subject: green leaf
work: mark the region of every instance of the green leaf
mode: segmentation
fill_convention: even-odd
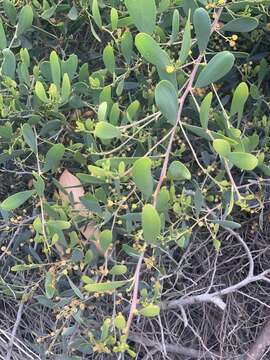
[[[186,180],[190,180],[191,178],[191,174],[190,172],[184,164],[179,161],[173,161],[170,165],[168,171],[168,178],[171,180],[175,180],[179,181]]]
[[[109,292],[116,290],[118,288],[122,287],[128,283],[128,280],[124,280],[122,281],[118,281],[98,283],[94,283],[85,285],[84,287],[86,291],[92,293],[92,292],[96,293],[100,293]]]
[[[37,153],[37,147],[35,135],[31,127],[28,123],[25,123],[22,127],[22,132],[24,139],[27,144],[36,155]]]
[[[108,249],[112,243],[112,231],[110,230],[103,230],[100,234],[100,238],[99,243],[100,241],[100,246],[103,252],[105,253]]]
[[[97,123],[94,133],[95,136],[101,139],[105,140],[109,140],[115,138],[120,138],[121,136],[121,132],[118,128],[111,124],[105,121],[101,121]]]
[[[180,18],[179,11],[176,9],[175,9],[173,14],[172,25],[172,32],[170,42],[173,43],[177,40],[179,36]]]
[[[52,51],[50,55],[50,64],[51,74],[53,82],[57,87],[58,90],[60,90],[61,74],[61,70],[59,58],[56,52],[54,51]]]
[[[125,265],[115,265],[110,269],[109,273],[112,275],[122,275],[126,273],[127,271],[127,266]]]
[[[223,157],[228,157],[228,156],[231,152],[231,148],[230,144],[226,141],[221,139],[215,139],[213,142],[213,147],[218,154]]]
[[[3,58],[3,60],[1,68],[2,75],[9,77],[12,79],[14,79],[15,78],[16,62],[15,56],[11,50],[7,48],[2,50]]]
[[[155,65],[164,70],[165,70],[166,66],[170,65],[171,63],[170,57],[168,55],[151,36],[145,33],[141,33],[136,36],[135,40],[135,44],[138,50],[145,59],[147,61],[154,65]]]
[[[241,169],[250,171],[256,168],[258,164],[258,160],[254,155],[246,153],[240,152],[233,152],[228,155],[228,157],[229,161],[234,165]]]
[[[29,5],[25,5],[21,10],[19,14],[18,22],[16,32],[16,36],[18,37],[22,35],[26,30],[32,26],[33,18],[33,11],[31,6]]]
[[[177,93],[174,86],[173,87],[172,83],[166,80],[163,80],[159,82],[160,83],[156,86],[155,93],[155,100],[157,105],[161,112],[166,118],[169,122],[170,124],[175,125],[177,120],[178,106],[178,98]]]
[[[58,169],[60,162],[63,157],[65,152],[65,148],[63,144],[56,144],[52,146],[47,153],[45,158],[45,162],[44,166],[43,171],[46,172],[50,170],[56,171]]]
[[[128,29],[127,31],[125,31],[121,39],[121,44],[120,42],[121,50],[127,64],[130,64],[132,58],[133,48],[133,38],[131,33]]]
[[[159,215],[157,211],[151,204],[148,204],[143,207],[142,216],[142,224],[144,240],[148,243],[151,244],[156,244],[159,235],[161,230],[161,221]]]
[[[78,11],[75,5],[73,5],[67,15],[69,19],[73,21],[77,20],[78,16]]]
[[[155,0],[125,0],[125,3],[132,20],[137,28],[141,32],[147,33],[151,35],[154,31],[156,23],[156,16],[157,12],[156,7]]]
[[[73,54],[72,53],[66,61],[61,60],[61,70],[62,74],[63,74],[67,73],[69,77],[70,80],[72,80],[76,74],[78,65],[78,59],[77,55]],[[90,75],[87,75],[87,79],[88,77]]]
[[[47,103],[49,102],[47,101],[49,101],[45,90],[43,84],[39,81],[37,81],[35,85],[35,93],[36,95],[42,102]]]
[[[16,265],[12,267],[11,266],[11,271],[16,272],[21,272],[30,270],[39,268],[43,265],[37,264],[19,264],[17,265]]]
[[[111,26],[113,31],[115,31],[117,29],[118,21],[118,14],[117,9],[113,8],[111,8],[110,16],[111,20]]]
[[[226,229],[226,228],[233,229],[237,229],[241,228],[241,224],[237,223],[233,221],[225,220],[214,220],[210,222],[213,222],[211,223],[217,224]]]
[[[179,59],[181,64],[184,64],[190,52],[192,42],[191,35],[190,12],[187,20],[184,31],[183,40],[181,47],[181,49],[179,55]]]
[[[62,83],[61,94],[62,100],[63,102],[67,102],[69,99],[71,92],[71,86],[69,77],[67,73],[64,73]]]
[[[0,50],[2,50],[6,48],[7,48],[7,41],[4,28],[3,25],[3,23],[0,17]]]
[[[239,125],[242,118],[245,105],[249,95],[249,89],[246,83],[244,82],[243,82],[239,84],[234,93],[230,111],[230,115],[232,116],[236,114],[238,114],[238,123]]]
[[[37,193],[40,197],[44,195],[45,187],[45,183],[41,176],[36,173],[34,173],[35,179],[33,181],[34,187]]]
[[[54,5],[50,7],[44,11],[42,13],[40,16],[41,18],[45,20],[49,20],[54,14],[57,9],[57,5]]]
[[[206,130],[208,128],[209,114],[211,106],[213,96],[212,92],[211,92],[206,95],[201,104],[200,111],[200,121],[202,128]]]
[[[242,18],[237,18],[232,20],[226,24],[221,28],[222,31],[237,32],[248,32],[252,31],[257,28],[258,24],[259,24],[258,19],[250,17],[240,17]]]
[[[102,209],[98,201],[94,195],[90,194],[86,194],[85,196],[80,197],[80,201],[86,208],[92,212],[97,213],[102,213]]]
[[[154,317],[159,315],[160,311],[160,307],[157,305],[150,304],[139,310],[139,314],[146,317]]]
[[[95,22],[98,27],[101,28],[102,26],[102,21],[99,8],[98,2],[97,0],[93,0],[92,5],[92,14]]]
[[[46,297],[49,299],[53,298],[54,295],[56,290],[55,287],[55,277],[53,273],[49,271],[48,271],[46,275],[45,282],[45,289]]]
[[[35,192],[34,190],[29,190],[25,191],[22,191],[10,196],[6,199],[0,204],[0,208],[5,211],[11,211],[19,207],[27,201]]]
[[[119,313],[115,318],[114,320],[114,324],[117,329],[121,331],[125,329],[126,325],[126,320],[122,313]]]
[[[194,28],[195,26],[195,31],[198,43],[199,49],[201,53],[205,51],[207,47],[210,38],[211,32],[211,21],[207,11],[203,8],[199,8],[195,10],[193,18]]]
[[[104,50],[103,53],[103,61],[107,70],[113,75],[115,72],[115,59],[113,47],[111,45],[107,45]]]
[[[73,283],[71,279],[67,276],[68,281],[71,288],[77,297],[81,299],[82,300],[84,300],[84,297],[82,293],[77,286]]]
[[[222,51],[213,57],[199,75],[199,76],[195,85],[195,87],[205,87],[212,83],[213,83],[224,77],[232,68],[234,64],[235,59],[233,54],[227,51]]]
[[[133,166],[132,171],[133,180],[140,191],[141,191],[147,200],[152,195],[153,189],[153,178],[151,172],[151,168],[152,162],[150,159],[146,158],[142,158],[137,160],[136,160]]]
[[[8,18],[9,22],[14,26],[16,24],[17,14],[15,5],[9,0],[4,0],[3,2],[3,6],[5,13]]]

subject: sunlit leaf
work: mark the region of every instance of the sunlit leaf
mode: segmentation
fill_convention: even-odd
[[[155,90],[155,100],[157,105],[161,112],[172,125],[175,125],[177,120],[178,106],[178,98],[177,93],[174,86],[168,81],[166,80],[162,80],[157,86]]]
[[[161,221],[159,215],[157,211],[151,204],[148,204],[143,207],[142,216],[142,223],[144,240],[148,243],[151,244],[156,244],[161,230]]]
[[[151,35],[153,32],[155,27],[156,21],[156,7],[155,0],[125,0],[125,3],[132,20],[139,31],[147,33]]]
[[[222,51],[214,56],[209,62],[199,75],[199,76],[195,85],[195,87],[205,87],[212,83],[213,83],[219,80],[225,76],[232,68],[234,64],[235,59],[233,54],[227,51]]]

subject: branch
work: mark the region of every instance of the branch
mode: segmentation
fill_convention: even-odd
[[[18,310],[16,319],[11,335],[9,343],[7,349],[7,354],[5,358],[5,360],[10,360],[12,355],[12,351],[15,338],[18,327],[21,320],[21,315],[22,317],[24,303],[22,301],[21,303]]]
[[[250,349],[245,358],[245,360],[260,360],[262,357],[264,353],[266,348],[270,346],[270,320],[268,320],[264,326],[261,332],[255,342]]]
[[[171,344],[165,343],[166,351],[169,353],[174,353],[180,355],[188,356],[198,360],[201,359],[219,359],[222,357],[216,353],[212,352],[202,351],[194,349],[177,344]],[[142,345],[149,346],[150,346],[156,349],[161,352],[163,351],[163,347],[161,343],[150,339],[140,335],[134,334],[136,333],[131,333],[130,336],[130,340],[131,340]]]

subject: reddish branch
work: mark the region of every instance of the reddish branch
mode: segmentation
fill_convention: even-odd
[[[179,100],[179,104],[177,116],[176,123],[173,128],[171,134],[168,147],[166,152],[164,161],[157,187],[153,196],[153,201],[155,207],[156,201],[162,185],[166,177],[170,155],[174,139],[179,123],[180,123],[183,109],[186,99],[192,91],[193,83],[199,67],[201,63],[203,58],[203,54],[201,54],[196,60],[192,71],[189,79],[186,85],[183,93]],[[138,261],[134,277],[134,286],[130,310],[126,328],[126,337],[128,335],[137,306],[138,300],[138,293],[140,273],[144,255],[144,253],[142,253]],[[217,13],[214,21],[212,25],[211,34],[216,30],[223,8],[220,8]]]

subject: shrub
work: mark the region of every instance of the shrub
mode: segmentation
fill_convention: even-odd
[[[33,351],[53,359],[74,359],[101,354],[127,354],[128,358],[137,357],[136,344],[145,342],[138,334],[140,328],[150,331],[161,325],[170,309],[181,309],[185,320],[185,307],[197,303],[209,303],[223,311],[226,305],[226,296],[251,283],[266,279],[267,272],[254,270],[254,259],[242,236],[241,226],[258,212],[262,221],[267,196],[263,190],[270,173],[269,161],[268,78],[268,1],[144,0],[103,0],[52,3],[33,1],[26,5],[5,0],[0,5],[0,47],[1,51],[0,100],[1,123],[0,130],[2,193],[1,211],[3,235],[1,239],[4,302],[11,302],[10,297],[37,311],[46,311],[51,320],[43,320],[44,328],[24,337],[34,339]],[[197,241],[198,232],[208,251],[209,258],[221,256],[228,236],[235,238],[246,252],[250,268],[236,284],[214,286],[215,273],[207,282],[208,289],[200,284],[200,273],[192,276],[192,287],[179,273],[190,246],[200,246]]]

